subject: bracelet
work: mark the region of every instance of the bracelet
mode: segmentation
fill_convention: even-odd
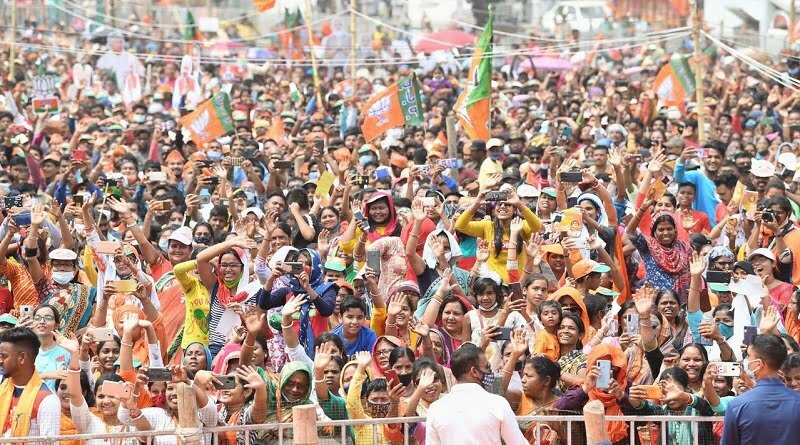
[[[81,371],[81,369],[80,368],[76,369],[69,368],[67,371],[70,373],[80,373]]]
[[[131,416],[131,422],[135,421],[139,419],[143,416],[143,412],[141,410],[137,410],[139,411],[139,415],[135,417]],[[129,412],[130,414],[130,411]]]
[[[509,243],[509,248],[516,248],[517,246],[517,244],[515,243]]]
[[[281,324],[281,328],[284,329],[291,329],[295,326],[293,324],[285,325]]]
[[[439,304],[443,304],[443,299],[440,297],[433,297],[432,300],[438,302]]]
[[[523,268],[523,273],[528,274],[529,274],[529,275],[533,273],[533,272],[532,268],[531,270],[527,270],[526,268]]]
[[[387,321],[386,326],[387,327],[395,327],[397,326],[396,323],[388,323]]]
[[[127,343],[123,341],[120,341],[121,345],[122,346],[131,347],[131,348],[133,347],[133,343]]]
[[[503,369],[502,371],[504,374],[511,375],[513,374],[513,371],[510,371],[506,369]]]
[[[409,238],[413,237],[415,238],[419,238],[419,235],[417,234],[411,234],[410,233]]]
[[[325,383],[326,381],[324,377],[322,379],[318,379],[314,378],[313,381],[315,383]]]
[[[255,341],[254,340],[253,344],[248,344],[245,342],[243,342],[242,347],[247,347],[251,349],[253,349],[255,345]]]

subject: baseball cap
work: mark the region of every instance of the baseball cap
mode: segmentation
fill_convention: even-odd
[[[758,248],[747,256],[747,261],[751,261],[756,256],[762,256],[767,258],[774,262],[777,260],[774,254],[770,249],[766,248]]]
[[[573,276],[576,280],[588,275],[593,272],[602,273],[610,271],[610,267],[602,263],[597,262],[589,259],[582,259],[574,264],[572,267],[572,272]]]
[[[754,176],[762,178],[769,178],[775,175],[775,166],[770,162],[765,160],[753,159],[751,166],[751,171]]]
[[[538,198],[541,193],[538,189],[533,186],[529,184],[521,184],[517,189],[516,194],[521,198]]]
[[[54,250],[50,252],[49,257],[50,259],[55,260],[72,261],[77,260],[78,256],[77,253],[69,249],[60,248]]]
[[[551,253],[564,256],[564,250],[562,245],[557,243],[552,244],[542,245],[540,248],[541,251],[547,253]]]
[[[193,241],[193,236],[192,231],[189,227],[183,226],[172,232],[168,239],[169,240],[175,240],[185,245],[191,245]]]
[[[542,194],[545,194],[553,198],[557,198],[557,193],[555,189],[551,187],[545,187],[547,188],[543,188],[541,191]]]
[[[616,297],[620,295],[620,293],[610,289],[600,286],[593,291],[595,294],[607,297]]]
[[[505,144],[503,140],[498,138],[491,138],[486,142],[486,146],[487,150],[496,147],[503,147]]]
[[[327,260],[323,268],[335,271],[342,272],[346,269],[346,265],[343,259],[338,257],[334,257]]]
[[[708,285],[710,290],[714,292],[730,292],[729,285],[726,283],[709,283]]]
[[[10,314],[5,313],[7,314],[4,314],[0,315],[0,324],[8,324],[15,327],[18,321],[17,318]]]

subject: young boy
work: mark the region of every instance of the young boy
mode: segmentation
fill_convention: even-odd
[[[346,355],[352,355],[360,351],[370,352],[377,339],[376,333],[371,329],[364,326],[367,310],[365,302],[355,297],[345,297],[340,304],[340,312],[342,319],[342,324],[330,331],[342,339],[345,346]]]
[[[548,300],[541,303],[537,309],[537,314],[540,321],[544,327],[544,330],[538,332],[535,338],[534,347],[534,353],[542,354],[549,359],[555,361],[559,360],[560,351],[557,333],[562,318],[561,305],[556,301]]]

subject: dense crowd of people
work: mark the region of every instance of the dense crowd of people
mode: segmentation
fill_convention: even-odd
[[[104,52],[86,53],[20,47],[5,84],[0,124],[0,278],[0,426],[5,437],[169,431],[178,427],[178,385],[187,384],[194,395],[200,427],[291,423],[294,407],[314,403],[318,420],[364,420],[354,427],[319,428],[319,436],[359,444],[404,444],[403,424],[369,425],[370,418],[425,417],[409,426],[410,443],[565,443],[583,438],[580,422],[569,428],[558,416],[579,413],[589,400],[601,401],[607,415],[679,415],[683,422],[608,422],[609,442],[682,444],[787,443],[797,437],[800,396],[800,292],[800,174],[796,174],[800,149],[800,96],[789,83],[766,79],[720,51],[706,52],[705,103],[665,104],[653,89],[654,75],[671,57],[655,44],[587,58],[570,69],[542,73],[500,59],[493,74],[489,140],[471,140],[451,118],[465,75],[451,66],[419,71],[425,125],[392,129],[373,140],[364,140],[362,103],[412,71],[397,65],[363,67],[354,80],[345,72],[320,67],[321,87],[315,91],[310,70],[280,67],[224,74],[210,59],[141,60],[113,33]],[[178,120],[221,91],[229,96],[235,131],[201,145]],[[219,434],[223,444],[276,443],[293,433],[265,428]],[[58,109],[38,109],[35,78],[51,76]],[[799,74],[796,60],[770,62],[789,77]],[[693,416],[719,416],[719,422],[688,423]],[[547,416],[553,420],[528,422],[515,416]],[[159,444],[176,443],[173,435],[153,438]],[[780,428],[770,424],[767,415],[785,419]]]

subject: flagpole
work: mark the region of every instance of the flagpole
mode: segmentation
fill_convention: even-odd
[[[350,21],[351,43],[351,78],[353,82],[354,93],[355,91],[356,69],[356,62],[357,52],[356,48],[357,44],[356,27],[356,18],[355,14],[356,0],[350,0]]]
[[[313,79],[318,105],[322,110],[324,105],[322,99],[320,84],[314,45],[313,44],[313,32],[311,23],[312,21],[312,13],[310,5],[310,0],[305,0],[305,7],[306,17],[305,22],[307,30],[309,47],[312,64],[312,71]]]
[[[10,81],[14,80],[15,63],[14,61],[16,56],[15,51],[16,30],[17,24],[17,0],[12,0],[11,23],[10,53],[9,66],[8,80]]]
[[[703,66],[700,54],[700,36],[701,22],[699,14],[697,0],[690,0],[692,8],[693,34],[693,55],[694,61],[695,87],[696,91],[697,127],[698,143],[702,145],[705,141],[705,124],[704,101],[703,76]]]

